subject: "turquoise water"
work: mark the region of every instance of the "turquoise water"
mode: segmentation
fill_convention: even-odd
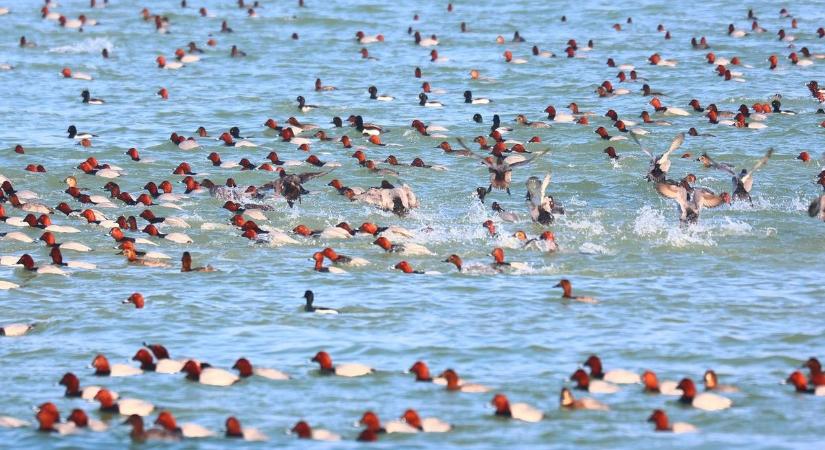
[[[776,40],[776,30],[791,27],[771,1],[751,4],[768,33],[735,39],[725,35],[728,22],[748,30],[747,9],[736,1],[702,7],[643,1],[616,8],[614,2],[565,2],[551,5],[536,1],[457,3],[452,14],[441,1],[409,6],[344,1],[265,3],[254,20],[230,1],[206,4],[214,18],[200,18],[195,2],[183,10],[174,2],[112,2],[107,8],[90,10],[86,1],[64,1],[54,9],[72,18],[83,13],[101,23],[80,33],[39,18],[39,4],[6,0],[12,12],[0,18],[0,61],[15,67],[0,73],[5,98],[0,104],[0,172],[18,188],[36,191],[45,205],[68,200],[63,179],[72,174],[89,193],[104,195],[105,179],[84,174],[74,167],[90,156],[125,169],[117,183],[136,198],[147,181],[171,180],[178,195],[184,191],[171,171],[184,160],[202,177],[259,185],[273,179],[273,173],[211,167],[205,156],[216,150],[226,163],[246,157],[258,165],[272,149],[286,161],[309,156],[262,126],[267,118],[317,123],[335,137],[347,133],[376,162],[392,154],[406,164],[417,156],[448,171],[395,167],[422,204],[404,219],[345,199],[326,184],[334,177],[351,186],[377,186],[382,178],[359,167],[338,142],[312,142],[312,155],[342,165],[329,175],[305,184],[310,193],[291,210],[282,199],[269,199],[266,225],[288,231],[300,223],[317,230],[341,222],[404,226],[437,256],[406,257],[415,268],[440,274],[406,275],[391,269],[402,257],[383,253],[364,236],[338,242],[311,238],[279,247],[250,242],[226,224],[231,215],[206,193],[186,196],[176,209],[154,206],[155,215],[186,219],[193,244],[182,245],[156,239],[157,247],[137,246],[170,255],[174,266],[185,249],[192,253],[196,265],[211,264],[218,272],[182,274],[174,268],[127,266],[104,229],[55,213],[53,223],[77,227],[81,233],[56,235],[94,248],[91,253],[64,252],[64,259],[97,264],[97,270],[67,269],[68,276],[32,275],[19,268],[0,267],[0,279],[22,287],[0,293],[0,324],[35,321],[39,326],[25,337],[1,339],[0,356],[4,369],[0,414],[31,419],[33,406],[53,400],[64,415],[79,406],[95,417],[96,404],[63,398],[59,377],[72,370],[84,384],[100,384],[171,410],[181,422],[196,422],[220,432],[229,414],[270,436],[269,446],[304,446],[285,431],[301,418],[353,441],[360,431],[352,424],[370,409],[387,422],[411,407],[454,424],[450,434],[382,435],[379,447],[499,448],[503,447],[694,448],[796,448],[821,442],[821,400],[780,384],[792,370],[824,348],[821,222],[807,216],[807,205],[820,191],[813,180],[821,169],[822,119],[804,84],[821,75],[821,60],[806,68],[790,65],[788,44]],[[622,159],[609,163],[594,128],[612,124],[603,114],[611,108],[630,121],[651,108],[635,84],[620,84],[605,59],[634,65],[667,105],[685,108],[692,97],[727,111],[782,95],[782,106],[798,115],[770,115],[763,131],[711,125],[701,114],[666,118],[673,126],[649,126],[641,142],[661,153],[676,133],[693,127],[714,137],[689,137],[673,159],[671,178],[695,173],[699,184],[718,192],[731,189],[728,174],[701,167],[694,157],[706,150],[718,160],[748,167],[771,146],[775,156],[755,175],[753,207],[740,203],[703,212],[699,225],[680,229],[674,202],[660,198],[643,178],[649,161],[630,140],[611,143]],[[590,395],[610,405],[611,412],[558,410],[558,393],[572,372],[592,353],[600,354],[607,369],[655,370],[662,380],[701,379],[706,368],[716,369],[722,383],[738,385],[732,409],[713,413],[684,408],[671,398],[643,395],[640,386],[627,386],[615,395]],[[536,134],[551,151],[531,165],[514,169],[512,196],[496,190],[480,205],[473,192],[488,181],[487,169],[472,158],[453,157],[433,148],[444,139],[421,136],[408,127],[412,119],[445,126],[450,140],[488,134],[493,113],[514,130],[506,137],[524,142]],[[293,376],[286,383],[253,378],[226,389],[197,385],[178,375],[145,374],[134,378],[96,379],[88,367],[96,353],[105,353],[112,363],[128,363],[143,341],[165,344],[173,358],[196,358],[228,369],[240,355]],[[436,373],[452,367],[463,377],[546,411],[545,420],[535,425],[495,419],[488,394],[452,394],[402,373],[420,358]],[[62,437],[0,427],[0,446],[68,448],[127,445],[129,428],[112,422],[111,431]],[[568,212],[547,229],[530,222],[524,202],[524,181],[552,170],[550,191]],[[527,263],[528,269],[493,276],[461,274],[443,260],[453,252],[469,263],[487,263],[493,247],[504,247],[508,260]],[[573,101],[592,115],[589,126],[557,124],[547,130],[518,127],[515,114],[542,121],[547,104],[563,111]],[[717,56],[742,58],[745,83],[723,82],[688,40],[705,35]],[[350,379],[319,376],[310,358],[322,348],[340,362],[361,362],[379,369],[374,376]],[[822,1],[789,7],[799,22],[795,46],[825,52],[814,32],[822,23]],[[310,256],[327,246],[371,262],[342,275],[315,273]],[[330,118],[354,114],[387,127],[382,148],[370,144],[353,129],[332,129]],[[158,70],[154,59],[192,41],[207,51],[199,62],[177,71]],[[41,231],[1,225],[0,232],[22,231],[36,242],[0,241],[0,256],[30,254],[43,265],[49,254],[36,240]],[[654,433],[646,418],[654,408],[665,408],[673,421],[692,422],[701,432],[680,437]],[[552,255],[525,249],[510,235],[521,229],[532,237],[551,228],[562,250]],[[570,38],[596,45],[580,59],[530,57],[532,44],[561,55]],[[441,63],[429,63],[429,50],[414,45],[407,26],[439,37]],[[173,131],[190,137],[200,125],[210,132],[197,151],[181,151],[167,139]],[[234,125],[259,148],[226,148],[213,139]],[[576,293],[598,298],[599,304],[562,303],[556,282],[571,279]],[[302,313],[304,290],[315,290],[317,304],[341,309],[337,317]],[[159,34],[138,16],[143,6],[170,19],[170,34]],[[378,60],[361,60],[354,33],[383,34],[386,42],[366,46]],[[65,137],[70,124],[99,135],[86,150]],[[431,83],[442,110],[417,106],[422,81]],[[604,79],[632,94],[600,99],[593,92]],[[503,223],[489,208],[492,199],[522,217],[518,223]],[[654,51],[679,62],[675,68],[649,66],[646,60]],[[106,216],[138,215],[143,209],[116,202]],[[138,290],[148,299],[140,311],[119,302]],[[397,98],[391,104],[368,100],[367,86]],[[108,102],[100,107],[80,104],[83,88]],[[62,79],[61,68],[92,74],[94,81]],[[462,92],[494,99],[490,105],[465,105]],[[322,107],[305,114],[296,109],[297,94]],[[528,64],[507,65],[501,54],[508,49]],[[480,224],[494,219],[500,236],[492,239]],[[199,440],[198,447],[223,448],[225,439]],[[338,91],[314,92],[317,76]],[[132,162],[123,152],[135,146],[145,161]],[[807,166],[794,158],[805,149],[816,159]],[[229,58],[231,44],[248,53],[246,59]],[[45,175],[22,170],[31,163],[46,166]],[[778,71],[767,70],[771,53],[780,56]],[[19,49],[21,34],[39,46]],[[660,23],[672,32],[671,41],[655,30]],[[471,81],[473,67],[491,80]],[[155,93],[163,86],[171,93],[164,103]],[[528,42],[508,42],[516,29]],[[235,32],[218,33],[224,18]],[[483,114],[484,125],[472,122],[473,113]],[[187,449],[196,443],[163,444]],[[24,215],[6,204],[9,216]]]

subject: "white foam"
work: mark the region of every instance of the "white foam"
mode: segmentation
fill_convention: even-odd
[[[101,53],[104,48],[111,52],[113,48],[112,42],[105,38],[100,37],[96,38],[86,39],[80,42],[74,44],[52,48],[48,51],[51,53],[76,54],[84,53],[93,54]]]

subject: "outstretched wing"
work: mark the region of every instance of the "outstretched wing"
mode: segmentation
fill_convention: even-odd
[[[511,167],[515,167],[525,165],[541,157],[545,154],[549,152],[550,148],[548,148],[544,150],[536,153],[531,157],[521,161],[515,162],[508,165]]]
[[[696,199],[696,203],[702,207],[713,208],[717,207],[725,203],[721,195],[717,195],[712,191],[706,188],[695,188],[694,191],[694,195]]]
[[[678,184],[671,182],[664,182],[656,183],[655,188],[659,194],[666,198],[673,199],[677,199],[681,192],[686,190]]]
[[[657,161],[661,167],[667,161],[671,153],[680,148],[684,141],[684,133],[679,133],[674,139],[671,144],[667,151],[660,156]]]
[[[461,138],[456,138],[457,141],[459,145],[469,152],[471,156],[476,158],[480,160],[489,166],[489,165],[486,160],[486,157],[479,155],[474,152],[465,144]]]
[[[820,215],[822,210],[822,204],[824,196],[819,196],[809,204],[808,213],[810,217],[816,217]]]
[[[737,174],[734,171],[732,167],[731,167],[726,164],[722,164],[718,163],[710,157],[707,153],[703,153],[702,157],[703,156],[709,161],[710,167],[715,169],[724,171],[737,178]]]
[[[334,169],[328,171],[322,172],[311,172],[296,174],[299,178],[301,183],[304,183],[310,180],[315,178],[322,177],[332,172]]]
[[[773,154],[773,148],[770,148],[763,157],[758,160],[754,165],[750,172],[745,175],[741,179],[746,191],[750,192],[752,185],[753,181],[752,176],[754,172],[764,166]]]
[[[648,157],[653,158],[652,154],[649,150],[642,146],[636,135],[637,134],[632,131],[629,133],[631,137],[636,143],[644,153],[648,155]]]

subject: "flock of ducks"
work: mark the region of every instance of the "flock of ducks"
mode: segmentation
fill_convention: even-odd
[[[198,423],[178,423],[171,411],[157,408],[151,403],[140,399],[123,397],[105,387],[96,385],[81,386],[80,380],[73,372],[66,372],[58,382],[65,387],[64,397],[99,403],[98,414],[102,420],[91,418],[83,408],[74,407],[64,421],[54,401],[42,403],[35,410],[35,426],[26,420],[8,416],[0,416],[0,427],[19,428],[36,426],[37,431],[62,435],[84,432],[107,432],[110,423],[118,416],[126,417],[123,424],[132,426],[130,436],[133,441],[217,438],[219,433]],[[653,371],[647,370],[640,374],[624,369],[606,370],[598,356],[591,354],[569,378],[575,385],[560,389],[558,406],[561,411],[585,410],[610,411],[610,404],[572,392],[599,395],[615,394],[623,389],[635,389],[653,399],[659,396],[676,398],[682,406],[710,412],[722,411],[732,407],[734,402],[726,395],[742,394],[737,386],[720,384],[716,372],[708,369],[703,376],[704,391],[699,391],[693,380],[687,377],[678,381],[660,381]],[[92,360],[93,375],[102,381],[114,377],[137,377],[150,372],[169,375],[183,374],[186,381],[216,387],[229,387],[239,383],[250,383],[257,379],[289,383],[291,376],[279,370],[254,366],[247,358],[239,358],[232,367],[238,374],[192,359],[174,360],[162,344],[145,344],[132,357],[141,365],[111,364],[101,353]],[[365,411],[357,424],[364,427],[356,437],[358,441],[376,441],[382,433],[443,433],[452,431],[455,425],[435,417],[421,417],[415,409],[406,409],[398,420],[382,422],[374,411]],[[450,393],[489,394],[494,391],[489,387],[462,379],[455,370],[449,368],[433,378],[425,361],[416,361],[406,372],[415,375],[414,382],[430,383]],[[511,402],[505,394],[495,392],[490,401],[496,416],[506,419],[534,423],[545,420],[545,413],[537,407],[523,402]],[[802,367],[810,370],[810,380],[799,370],[792,372],[787,380],[799,394],[825,395],[825,375],[817,358],[810,358]],[[328,352],[320,351],[311,359],[319,365],[317,374],[350,378],[369,376],[377,372],[372,366],[356,363],[334,364]],[[686,433],[699,431],[695,426],[682,422],[671,422],[666,412],[656,407],[647,419],[657,432]],[[237,417],[231,416],[224,421],[224,437],[256,441],[268,440],[267,435],[256,428],[243,426]],[[287,429],[301,439],[336,441],[343,439],[340,434],[311,426],[303,419]],[[307,312],[328,313],[328,308],[312,308],[312,291],[307,291]],[[26,331],[6,327],[0,332],[22,335]],[[154,415],[156,427],[146,428],[145,419]]]
[[[181,162],[170,171],[176,182],[147,180],[140,191],[127,192],[121,185],[128,172],[113,161],[101,162],[91,155],[75,168],[82,173],[65,176],[65,200],[54,206],[42,204],[38,192],[21,188],[19,182],[0,175],[0,222],[23,231],[2,231],[2,240],[31,244],[32,250],[21,255],[2,255],[0,264],[38,275],[68,275],[67,270],[94,270],[96,265],[63,257],[93,251],[89,246],[62,238],[75,233],[107,233],[115,243],[115,253],[131,266],[170,267],[171,256],[149,248],[165,244],[187,245],[194,242],[183,230],[191,227],[184,218],[158,215],[153,206],[182,211],[181,199],[201,195],[216,198],[230,215],[226,223],[205,223],[201,230],[230,233],[253,242],[277,246],[366,237],[376,247],[375,254],[439,257],[414,239],[423,232],[365,222],[356,228],[345,222],[318,230],[301,223],[288,231],[266,225],[274,200],[284,200],[289,208],[301,203],[311,182],[332,176],[341,163],[321,160],[310,148],[325,141],[342,147],[354,161],[351,167],[382,179],[371,187],[348,186],[340,177],[326,183],[343,203],[360,203],[404,217],[422,206],[416,193],[399,176],[401,170],[449,171],[417,157],[407,164],[394,154],[381,161],[368,157],[387,145],[388,129],[356,115],[332,118],[330,130],[290,117],[281,124],[267,117],[259,129],[270,138],[309,154],[305,159],[282,160],[274,150],[263,159],[247,158],[226,162],[219,151],[262,147],[233,126],[217,135],[218,146],[205,157],[197,153],[198,166],[237,171],[236,175],[218,183],[199,175],[188,162]],[[775,153],[769,148],[760,159],[740,167],[718,162],[705,152],[696,159],[705,167],[726,173],[731,179],[730,193],[699,186],[693,173],[670,179],[671,159],[689,137],[704,136],[695,127],[677,135],[662,152],[650,149],[639,139],[649,133],[644,127],[667,127],[667,116],[701,116],[709,125],[758,130],[766,128],[772,114],[796,114],[782,109],[781,96],[733,111],[721,111],[714,103],[705,107],[695,98],[684,108],[663,103],[663,94],[650,86],[631,64],[618,64],[608,57],[607,64],[620,83],[646,82],[641,89],[654,112],[643,111],[640,124],[611,109],[604,115],[610,122],[593,130],[607,144],[631,138],[650,159],[645,178],[659,195],[675,202],[682,227],[697,223],[704,208],[717,208],[737,201],[751,204],[754,175]],[[74,408],[64,421],[54,402],[41,403],[35,414],[37,431],[69,434],[85,430],[105,432],[113,416],[123,415],[135,441],[211,437],[218,433],[198,424],[178,423],[172,413],[139,399],[123,398],[102,386],[81,386],[77,376],[68,372],[60,379],[67,397],[99,402],[102,421],[88,416],[82,408]],[[681,404],[708,411],[726,410],[734,403],[720,393],[739,391],[734,387],[720,385],[713,370],[706,371],[702,393],[690,378],[660,382],[654,372],[604,371],[599,358],[592,355],[570,378],[576,385],[560,389],[559,406],[563,409],[609,410],[608,403],[574,394],[580,392],[602,395],[614,393],[629,384],[641,384],[643,393],[678,397]],[[505,138],[511,130],[494,114],[491,127],[468,144],[461,137],[449,138],[446,128],[414,118],[408,131],[431,139],[436,149],[452,156],[470,158],[486,169],[489,179],[473,191],[482,205],[495,190],[511,195],[514,170],[524,169],[550,153],[538,135],[525,142]],[[232,367],[237,374],[194,359],[172,360],[163,345],[146,345],[132,357],[139,365],[110,364],[103,354],[93,359],[95,377],[128,377],[150,372],[184,375],[188,381],[213,386],[230,386],[256,377],[287,382],[292,378],[280,370],[256,367],[242,357]],[[548,191],[553,176],[549,173],[529,177],[525,184],[525,205],[530,221],[543,230],[531,238],[523,229],[512,233],[519,247],[549,254],[558,250],[554,232],[546,230],[565,209]],[[382,423],[373,411],[363,413],[358,441],[374,441],[383,433],[450,432],[454,425],[408,408],[397,420]],[[569,113],[547,105],[544,122],[519,113],[515,126],[538,130],[559,126],[589,126],[600,118],[570,102]],[[439,259],[461,273],[490,274],[523,270],[526,264],[507,260],[501,245],[490,250],[490,263],[465,263],[457,253]],[[451,368],[432,378],[425,362],[417,361],[409,370],[418,382],[434,383],[451,392],[490,393],[491,388],[465,381]],[[344,273],[346,268],[370,265],[364,258],[340,254],[330,246],[312,253],[315,273]],[[497,393],[490,398],[497,416],[528,422],[542,421],[544,413],[538,408]],[[806,362],[810,377],[797,370],[786,379],[799,394],[825,395],[825,377],[816,358]],[[175,50],[173,59],[161,54],[154,59],[159,70],[182,70],[210,56],[193,42]],[[370,376],[375,370],[363,364],[334,364],[329,354],[320,350],[313,358],[321,374],[348,377]],[[97,22],[84,14],[73,20],[57,12],[57,3],[47,0],[39,14],[61,28],[80,30],[95,26]],[[736,57],[729,59],[708,52],[706,60],[723,80],[743,82],[743,63]],[[183,152],[204,151],[209,132],[201,126],[192,138],[172,132],[169,145]],[[663,409],[656,408],[648,418],[657,432],[695,432],[693,425],[671,421]],[[225,437],[265,441],[266,435],[230,416],[224,423]],[[409,27],[410,42],[429,51],[432,64],[448,60],[435,49],[443,47],[436,35],[425,36]],[[341,435],[298,421],[289,430],[300,438],[339,441]],[[393,45],[381,34],[369,35],[360,30],[354,34],[362,59],[374,59],[365,46]],[[140,17],[162,34],[171,33],[172,20],[144,9]],[[257,186],[236,183],[244,171],[272,171],[274,180]],[[92,147],[98,135],[69,125],[66,137],[84,148]],[[429,96],[441,93],[424,81],[417,102],[422,108],[443,108],[446,104]],[[813,54],[805,47],[787,56],[793,66],[806,68],[825,55]],[[562,289],[562,299],[585,303],[598,303],[593,297],[574,295],[571,280],[561,279],[555,287]],[[520,223],[521,217],[493,200],[490,213],[501,223]],[[740,39],[765,31],[750,10],[751,32],[728,26],[726,37]],[[604,80],[594,94],[600,98],[631,94],[631,90]],[[571,38],[562,52],[569,59],[596,50],[592,40],[584,47]],[[192,255],[186,250],[180,256],[180,272],[214,272],[214,266],[194,266]],[[304,293],[305,313],[338,314],[336,309],[314,305],[314,292]],[[36,324],[18,324],[0,326],[1,336],[25,336]],[[94,84],[94,76],[65,66],[58,76]],[[366,90],[370,101],[391,102],[399,100],[371,84]],[[809,215],[825,221],[825,193],[810,203]],[[464,104],[495,106],[495,100],[464,91]],[[647,60],[650,66],[674,67],[679,63],[654,52]],[[106,102],[84,88],[79,95],[85,105],[107,107]],[[33,230],[48,250],[50,262],[37,261]],[[303,114],[322,108],[297,95],[295,111]],[[148,300],[137,291],[122,302],[142,310]],[[404,259],[392,267],[405,274],[426,274]],[[807,86],[814,101],[825,102],[825,91],[813,80]],[[28,427],[29,421],[0,416],[0,427]],[[529,64],[531,60],[503,51],[503,64]],[[101,209],[133,207],[137,212],[110,218]],[[138,149],[128,149],[123,164],[145,162]],[[237,1],[251,19],[262,5]],[[557,55],[533,45],[531,58],[551,58]],[[319,94],[337,89],[316,78],[313,90]],[[797,39],[783,29],[776,34],[784,46]],[[709,39],[691,39],[695,50],[710,49]],[[795,30],[798,22],[784,8],[779,14]],[[495,220],[481,224],[491,236],[498,236]],[[38,45],[22,36],[19,42],[20,49],[34,49]],[[26,172],[49,173],[42,164],[29,164]],[[611,161],[621,158],[613,145],[603,151]],[[228,55],[242,59],[248,54],[233,45]],[[0,280],[0,290],[19,288],[15,282]],[[766,56],[771,70],[779,66],[778,55]],[[172,95],[166,87],[156,92],[162,102]],[[472,68],[470,80],[490,80]],[[92,8],[106,7],[107,0],[90,0]],[[148,429],[144,419],[156,413],[155,426]],[[812,160],[804,151],[796,158],[806,164]],[[14,147],[15,153],[26,154],[25,142]],[[219,44],[213,37],[205,43],[210,51]],[[511,43],[527,42],[516,31]],[[234,33],[225,20],[220,33]],[[199,8],[201,17],[212,17],[206,8]],[[483,124],[484,118],[477,112],[472,121]],[[816,179],[825,188],[825,170]],[[422,69],[415,68],[415,79],[423,78]],[[108,59],[110,49],[104,49],[100,57]],[[693,159],[694,155],[683,153],[680,158]],[[0,17],[11,11],[0,7]],[[496,44],[508,42],[498,35]],[[661,24],[658,31],[671,35]],[[1,70],[15,70],[5,63]],[[612,27],[622,33],[621,23]]]

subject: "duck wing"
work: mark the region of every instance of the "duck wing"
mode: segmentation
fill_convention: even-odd
[[[322,177],[332,172],[334,169],[328,171],[322,172],[309,172],[295,175],[300,179],[300,183],[304,183],[312,179]]]
[[[746,190],[746,191],[750,192],[753,182],[752,176],[754,172],[764,166],[773,154],[773,148],[770,148],[763,157],[759,159],[748,173],[741,178],[741,180]]]
[[[724,203],[722,196],[716,194],[708,188],[701,187],[699,188],[695,188],[693,193],[694,201],[697,205],[701,207],[714,208],[719,206]]]
[[[634,141],[646,155],[651,158],[653,163],[655,163],[654,157],[650,151],[644,147],[638,139],[636,135],[632,130],[629,134]]]
[[[661,195],[666,198],[673,199],[677,199],[682,193],[686,193],[686,190],[680,185],[670,180],[664,182],[656,183],[655,187],[657,192]]]
[[[684,133],[679,133],[673,140],[670,145],[667,151],[657,158],[657,163],[661,166],[665,165],[668,161],[670,154],[681,147],[684,142],[685,137]]]

